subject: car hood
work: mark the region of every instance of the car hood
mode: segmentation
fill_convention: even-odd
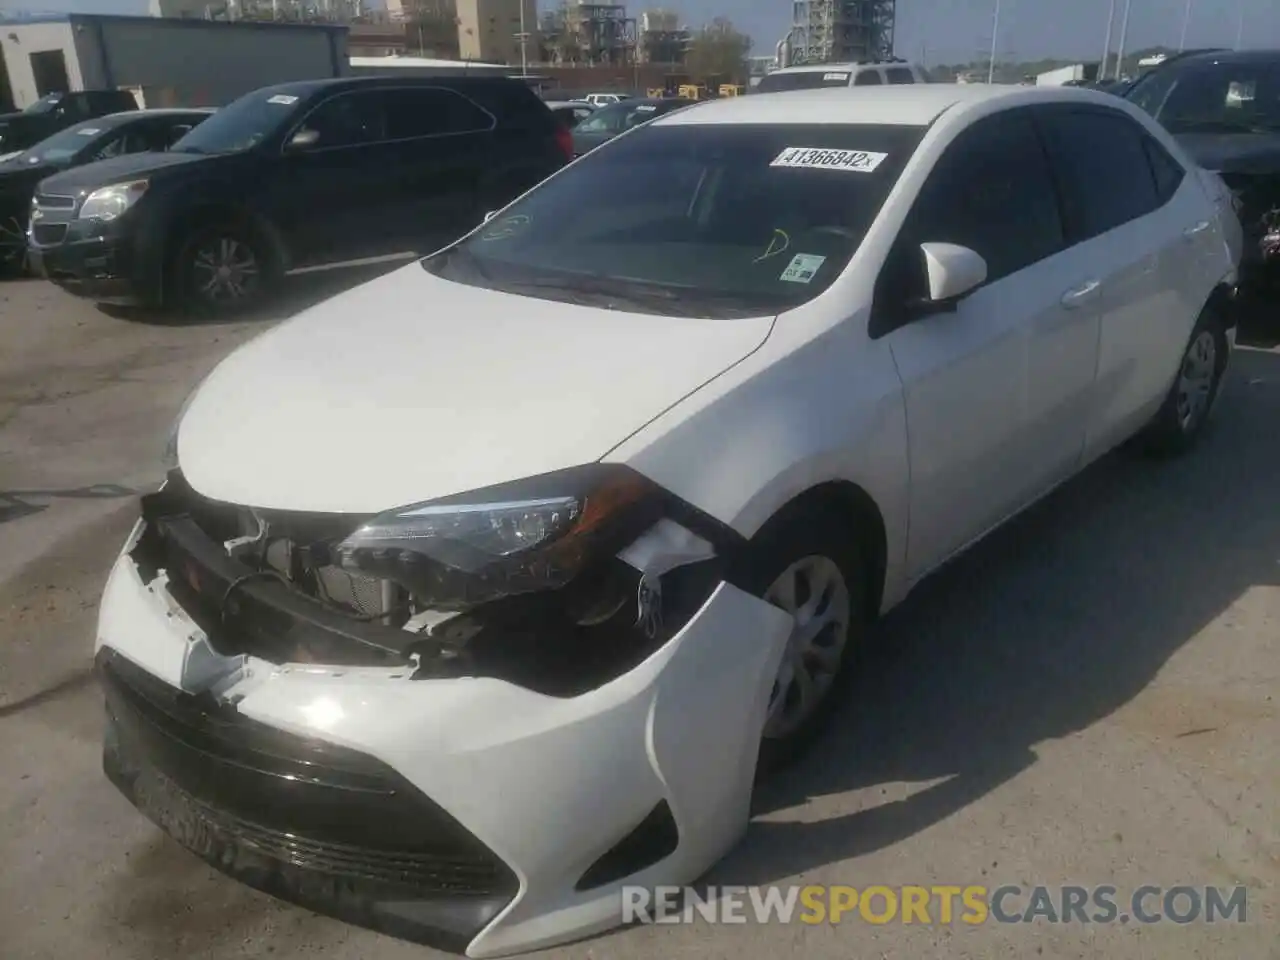
[[[1262,173],[1280,173],[1280,134],[1262,133],[1189,133],[1176,135],[1176,139],[1200,166],[1215,172]]]
[[[213,499],[263,508],[342,513],[369,513],[596,461],[649,421],[751,353],[767,338],[773,319],[706,320],[633,314],[517,296],[445,281],[414,263],[318,305],[240,348],[217,367],[190,399],[178,431],[177,448],[182,471],[193,488]]]
[[[218,159],[210,155],[156,152],[123,155],[69,169],[46,180],[42,188],[45,192],[55,195],[73,196],[84,190],[89,190],[134,178],[151,175],[175,168]]]
[[[42,162],[33,164],[22,159],[25,154],[24,151],[10,157],[0,157],[0,192],[4,192],[7,188],[33,186],[42,179],[61,170],[60,165]]]

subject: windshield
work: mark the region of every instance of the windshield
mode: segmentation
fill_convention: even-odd
[[[1280,59],[1274,62],[1207,63],[1155,71],[1137,82],[1126,94],[1126,98],[1153,116],[1173,133],[1202,132],[1267,132],[1280,130]]]
[[[41,98],[26,108],[23,112],[29,114],[41,114],[50,112],[61,102],[65,95],[62,93],[51,93]]]
[[[831,284],[855,253],[923,133],[923,128],[906,126],[681,124],[648,126],[592,152],[534,190],[458,244],[422,262],[425,269],[449,280],[552,300],[672,316],[728,318],[773,315],[814,298]]]
[[[850,85],[851,71],[830,71],[807,70],[794,72],[777,72],[765,75],[754,89],[759,93],[832,87],[846,87]]]
[[[652,102],[633,103],[624,101],[599,108],[577,126],[575,130],[585,133],[602,133],[617,134],[652,119],[661,112],[660,105]]]
[[[86,123],[63,130],[40,142],[26,151],[21,160],[28,163],[58,163],[72,159],[82,152],[102,142],[111,131],[112,126],[99,121]]]
[[[299,95],[274,92],[269,89],[247,94],[212,114],[175,143],[170,150],[181,153],[214,154],[233,153],[250,149],[277,132],[297,116],[301,99]]]

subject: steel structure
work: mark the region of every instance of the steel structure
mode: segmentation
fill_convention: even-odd
[[[790,35],[791,62],[795,64],[876,60],[892,56],[894,45],[895,0],[798,0],[793,5],[794,16]]]

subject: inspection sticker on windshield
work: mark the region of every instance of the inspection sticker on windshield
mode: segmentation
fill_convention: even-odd
[[[82,136],[91,136],[99,134],[101,132],[101,128],[87,127],[86,128],[82,128],[76,131],[77,135]]]
[[[656,105],[650,104],[643,104],[637,106],[635,109],[636,112],[652,112],[656,110]]]
[[[810,283],[826,258],[821,255],[796,254],[782,273],[780,279],[787,282]]]
[[[272,104],[287,105],[291,105],[297,102],[299,97],[295,95],[278,94],[268,98],[267,103]]]
[[[808,168],[873,172],[887,156],[888,154],[854,150],[799,147],[787,147],[770,164],[775,167]]]

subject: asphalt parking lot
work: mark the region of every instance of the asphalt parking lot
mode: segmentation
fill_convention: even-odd
[[[567,960],[805,956],[823,960],[1027,957],[1202,957],[1273,960],[1280,952],[1280,350],[1264,341],[1239,351],[1211,433],[1192,457],[1163,465],[1115,454],[923,586],[879,631],[880,648],[848,707],[814,753],[767,790],[746,840],[706,881],[717,884],[1111,884],[1128,891],[1144,884],[1247,886],[1246,923],[1018,925],[663,926],[633,928],[545,954]],[[432,951],[347,927],[248,891],[200,864],[142,820],[100,775],[100,702],[89,671],[97,594],[135,512],[134,496],[160,480],[159,454],[170,421],[191,385],[231,348],[309,302],[372,273],[297,277],[285,300],[251,319],[203,325],[107,314],[35,280],[0,286],[0,959],[317,958],[336,960],[425,960]]]

